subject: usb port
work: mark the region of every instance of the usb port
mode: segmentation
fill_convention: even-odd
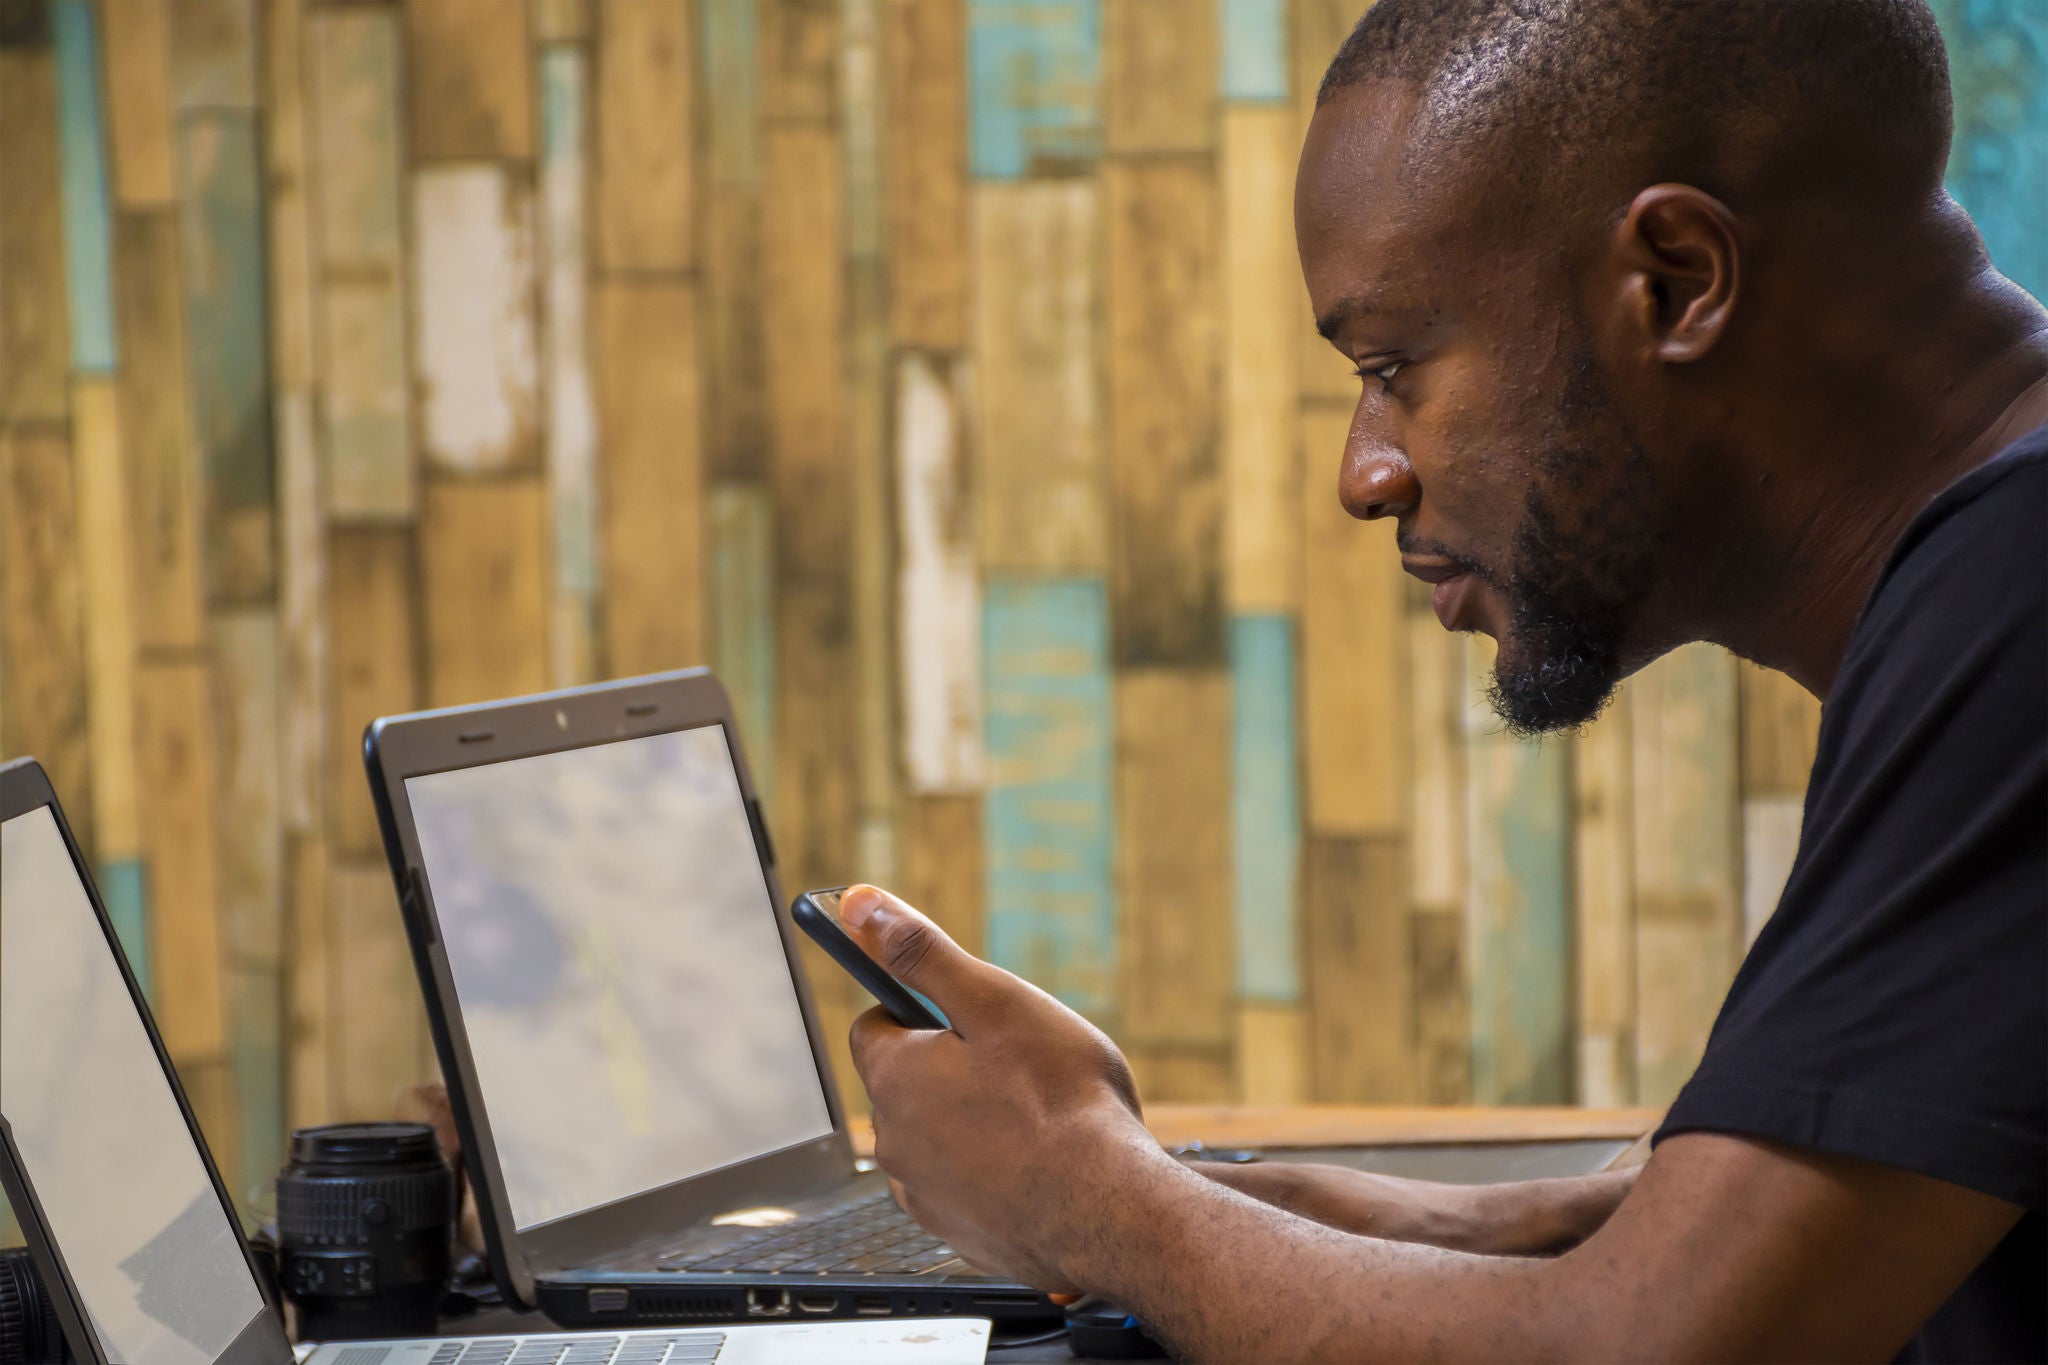
[[[587,1294],[587,1311],[594,1313],[622,1313],[628,1310],[630,1303],[630,1291],[622,1287],[609,1288],[590,1288]]]
[[[861,1295],[856,1297],[855,1304],[857,1314],[870,1316],[887,1315],[891,1312],[890,1304],[886,1295]]]

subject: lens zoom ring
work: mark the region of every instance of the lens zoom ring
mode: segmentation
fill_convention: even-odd
[[[451,1217],[452,1181],[446,1170],[394,1176],[311,1179],[282,1173],[277,1182],[279,1238],[290,1243],[318,1237],[352,1240],[367,1236],[399,1236],[418,1231],[447,1227]],[[385,1221],[375,1227],[362,1220],[363,1209],[373,1200],[382,1202],[390,1212]]]

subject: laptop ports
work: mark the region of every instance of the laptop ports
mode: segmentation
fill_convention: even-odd
[[[808,1314],[828,1314],[836,1310],[839,1298],[835,1295],[816,1295],[798,1294],[796,1298],[796,1305],[801,1312]]]
[[[790,1315],[791,1309],[791,1295],[786,1289],[749,1288],[746,1292],[747,1313],[751,1317],[777,1317]]]
[[[855,1310],[858,1315],[872,1316],[889,1315],[891,1311],[890,1302],[886,1295],[858,1295],[855,1301]]]

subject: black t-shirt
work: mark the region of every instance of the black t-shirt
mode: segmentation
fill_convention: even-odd
[[[1859,618],[1822,718],[1797,857],[1780,900],[1734,981],[1696,1073],[1675,1101],[1657,1138],[1700,1129],[1746,1135],[1901,1167],[1992,1195],[2026,1210],[2015,1228],[1925,1325],[1900,1358],[1909,1361],[2048,1361],[2048,831],[2048,427],[2039,428],[1943,491],[1905,531]]]

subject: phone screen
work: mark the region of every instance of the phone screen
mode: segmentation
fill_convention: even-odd
[[[843,931],[845,927],[842,919],[841,906],[845,888],[837,888],[828,890],[815,890],[808,893],[809,898],[833,923]]]

